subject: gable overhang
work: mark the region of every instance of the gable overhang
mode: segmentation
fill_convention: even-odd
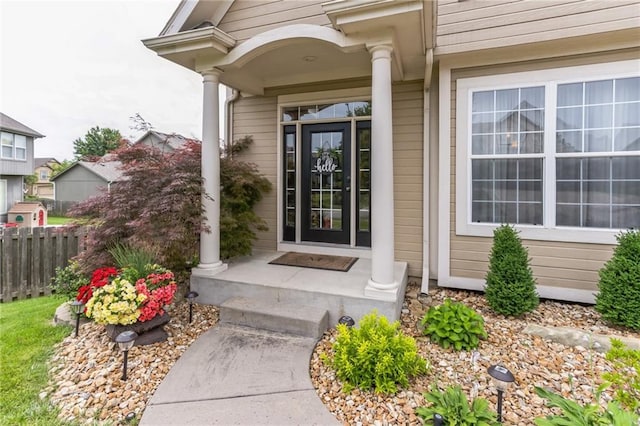
[[[159,36],[175,34],[187,30],[194,29],[206,22],[211,24],[217,26],[231,6],[235,0],[198,1],[200,0],[182,0],[165,26]]]
[[[144,45],[166,59],[195,71],[197,60],[202,57],[213,58],[220,58],[225,56],[236,43],[235,39],[217,28],[212,26],[194,29],[173,34],[142,40]]]

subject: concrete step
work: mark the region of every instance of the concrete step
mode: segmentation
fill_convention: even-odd
[[[328,311],[321,308],[260,300],[242,297],[232,297],[220,305],[220,322],[250,327],[254,328],[319,339],[329,327],[329,316]]]

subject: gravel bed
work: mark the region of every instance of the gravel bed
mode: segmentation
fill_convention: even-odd
[[[533,312],[516,319],[493,314],[481,294],[457,290],[437,289],[426,295],[421,295],[419,284],[409,283],[401,316],[401,325],[404,332],[416,338],[420,354],[430,362],[431,368],[427,374],[411,381],[410,386],[393,395],[381,395],[356,389],[349,394],[343,393],[334,372],[320,360],[320,353],[331,353],[331,345],[335,338],[335,328],[327,331],[314,350],[310,364],[311,379],[321,400],[340,422],[350,425],[418,425],[422,423],[415,413],[415,408],[426,404],[422,394],[435,382],[441,389],[451,384],[460,384],[468,394],[488,398],[494,408],[497,398],[486,371],[491,364],[502,364],[512,371],[517,380],[505,396],[503,412],[505,425],[533,425],[533,418],[551,413],[543,400],[535,395],[534,386],[544,386],[583,403],[592,402],[602,372],[611,370],[611,366],[601,353],[589,349],[589,340],[583,346],[569,347],[520,332],[529,324],[572,327],[592,333],[626,336],[640,338],[640,334],[607,326],[591,306],[545,301]],[[168,310],[172,318],[166,328],[170,338],[165,342],[134,348],[129,353],[128,381],[121,381],[122,353],[107,337],[103,326],[91,322],[81,325],[79,339],[73,333],[57,346],[50,363],[51,383],[40,395],[60,408],[60,419],[85,424],[126,424],[125,417],[132,412],[139,420],[150,397],[178,358],[197,337],[218,322],[217,307],[195,304],[193,324],[188,324],[188,303],[179,303]],[[478,347],[480,356],[476,363],[471,362],[472,352],[444,350],[420,334],[416,324],[430,306],[442,303],[447,298],[463,302],[483,315],[488,336]],[[603,402],[611,396],[605,391]]]
[[[188,318],[189,305],[185,301],[167,309],[172,318],[165,328],[169,335],[167,341],[144,346],[135,346],[129,351],[127,381],[121,380],[123,356],[117,345],[107,337],[104,326],[89,322],[81,326],[78,339],[73,333],[58,345],[50,362],[50,385],[39,395],[42,399],[49,397],[51,402],[60,409],[59,418],[64,421],[75,421],[81,424],[125,424],[125,417],[131,413],[139,420],[148,400],[176,361],[195,339],[218,322],[218,309],[212,306],[193,304],[193,322],[189,325]]]
[[[333,371],[320,360],[320,353],[331,354],[331,345],[336,335],[335,329],[329,330],[317,345],[311,360],[310,373],[318,394],[329,410],[342,422],[349,425],[413,425],[423,423],[415,414],[415,408],[426,404],[423,394],[434,382],[442,389],[449,385],[460,384],[469,396],[476,395],[489,399],[491,408],[496,408],[497,396],[486,370],[492,364],[505,365],[517,379],[505,395],[503,411],[504,425],[532,425],[534,418],[550,414],[552,410],[545,406],[545,401],[535,394],[534,386],[546,387],[584,404],[594,400],[594,391],[601,383],[601,372],[611,371],[611,366],[602,353],[589,349],[590,342],[586,339],[583,346],[569,347],[520,332],[530,323],[551,326],[574,327],[590,333],[627,336],[638,338],[640,334],[606,326],[592,307],[551,301],[545,301],[533,312],[516,319],[494,314],[481,294],[459,290],[437,289],[426,295],[419,294],[419,284],[409,283],[401,316],[402,331],[416,338],[420,354],[430,362],[431,368],[426,375],[413,379],[407,389],[402,389],[394,395],[383,395],[356,390],[347,395],[341,391],[341,385]],[[462,302],[474,309],[483,316],[488,338],[480,343],[478,350],[480,356],[476,363],[471,362],[472,352],[445,350],[420,334],[417,324],[430,305],[440,305],[446,298]],[[604,392],[601,402],[610,399],[610,393]]]

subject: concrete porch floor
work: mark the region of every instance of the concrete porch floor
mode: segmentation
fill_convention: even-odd
[[[269,303],[282,303],[316,307],[326,309],[329,313],[329,324],[334,325],[342,315],[352,316],[356,322],[374,309],[391,320],[399,319],[407,282],[407,264],[403,262],[394,262],[394,280],[400,283],[397,291],[371,296],[365,295],[365,289],[371,273],[371,259],[359,258],[348,272],[341,272],[279,265],[274,265],[267,263],[285,253],[272,251],[270,252],[256,252],[252,256],[235,260],[228,264],[228,269],[215,275],[207,275],[205,270],[194,269],[191,278],[191,289],[199,293],[198,303],[210,304],[219,306],[231,297],[243,297],[256,299]]]

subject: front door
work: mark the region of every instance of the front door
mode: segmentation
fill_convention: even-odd
[[[302,203],[301,220],[301,240],[306,241],[346,244],[350,244],[351,166],[351,147],[350,122],[337,123],[310,124],[302,126],[302,171],[301,199]]]

